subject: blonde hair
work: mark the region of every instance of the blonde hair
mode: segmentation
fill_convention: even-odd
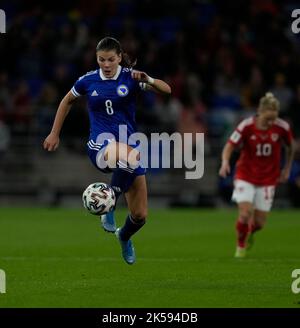
[[[260,111],[271,110],[276,111],[278,112],[280,108],[280,104],[277,98],[270,92],[268,92],[264,95],[266,96],[261,97],[259,104],[259,109]]]

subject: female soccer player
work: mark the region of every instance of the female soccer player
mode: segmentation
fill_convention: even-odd
[[[87,97],[90,126],[90,135],[87,144],[87,151],[91,161],[99,170],[105,173],[113,172],[111,184],[115,191],[117,197],[124,192],[129,212],[123,227],[116,229],[113,212],[101,217],[102,226],[107,231],[115,233],[121,245],[123,258],[129,264],[133,264],[136,258],[134,248],[130,239],[145,223],[147,212],[147,191],[145,175],[145,169],[139,163],[139,152],[135,149],[136,145],[130,145],[126,142],[131,135],[136,132],[135,112],[136,108],[136,96],[140,90],[147,90],[169,95],[171,91],[170,85],[161,80],[152,78],[144,72],[131,69],[133,65],[130,61],[128,56],[124,53],[118,40],[111,37],[106,37],[98,43],[96,50],[96,57],[100,68],[90,72],[79,78],[71,89],[62,100],[58,108],[51,132],[44,141],[44,150],[55,151],[59,145],[59,135],[65,119],[73,103],[82,95]],[[118,131],[125,131],[127,140],[120,136]]]
[[[267,215],[271,208],[274,196],[276,186],[278,182],[286,182],[290,173],[294,150],[292,134],[288,123],[278,117],[279,109],[279,102],[272,93],[268,92],[260,100],[257,115],[246,119],[241,122],[232,134],[224,147],[222,154],[222,164],[218,174],[222,177],[226,177],[230,172],[230,166],[229,162],[233,151],[236,147],[240,147],[240,156],[237,162],[234,180],[234,189],[232,197],[233,201],[237,202],[239,211],[239,216],[236,223],[237,239],[237,245],[235,257],[241,258],[246,256],[246,246],[249,248],[253,242],[253,234],[257,231],[263,228],[266,222]],[[281,150],[282,142],[286,147],[286,153],[285,164],[280,173],[281,155]]]

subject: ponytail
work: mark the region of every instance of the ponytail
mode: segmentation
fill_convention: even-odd
[[[276,111],[278,112],[280,108],[280,104],[277,98],[271,92],[267,92],[260,100],[259,104],[259,108],[261,111],[270,110]]]
[[[122,57],[121,66],[128,67],[128,68],[132,68],[136,65],[137,61],[137,59],[133,60],[130,57],[126,52],[125,54],[122,50]]]

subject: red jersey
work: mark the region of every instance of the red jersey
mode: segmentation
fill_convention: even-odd
[[[256,185],[275,185],[277,184],[280,173],[281,148],[282,144],[290,145],[292,141],[292,134],[289,124],[285,121],[279,118],[278,117],[272,126],[266,130],[261,130],[256,127],[256,116],[245,119],[241,122],[230,137],[228,142],[235,146],[241,146],[241,151],[240,156],[236,164],[236,168],[235,179],[241,179]]]

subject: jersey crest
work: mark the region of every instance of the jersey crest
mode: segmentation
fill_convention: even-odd
[[[271,136],[272,141],[275,142],[279,139],[279,135],[276,133],[272,133]]]
[[[120,97],[124,97],[128,94],[129,90],[128,87],[124,84],[122,84],[118,86],[117,89],[117,93]]]

